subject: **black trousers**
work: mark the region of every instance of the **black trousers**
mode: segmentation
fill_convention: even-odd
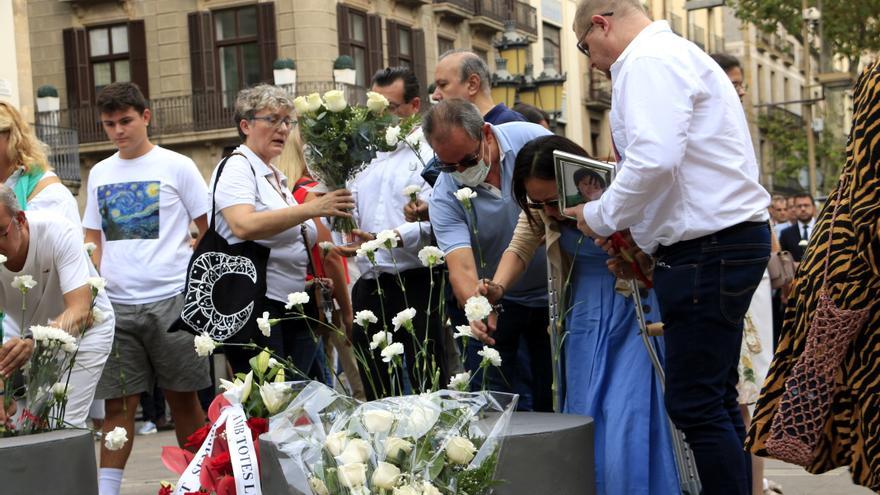
[[[416,338],[421,342],[426,342],[429,375],[433,361],[440,370],[440,388],[448,383],[448,373],[445,369],[444,353],[442,347],[442,317],[439,313],[439,303],[441,296],[441,277],[439,269],[433,271],[433,291],[431,287],[432,273],[427,267],[402,271],[400,275],[405,292],[401,288],[397,276],[392,274],[380,274],[378,278],[359,278],[352,290],[353,311],[370,310],[377,316],[378,322],[369,326],[369,336],[362,327],[355,325],[353,333],[353,341],[356,353],[366,358],[369,370],[359,363],[367,398],[372,401],[377,395],[390,396],[390,382],[386,363],[382,362],[379,348],[372,352],[369,348],[373,333],[383,329],[383,313],[388,332],[393,330],[392,319],[401,311],[409,307],[416,309],[416,315],[413,321]],[[405,351],[405,359],[413,392],[421,392],[421,384],[417,379],[415,355],[420,348],[407,331],[402,328],[393,333],[393,341],[402,343]],[[430,304],[431,318],[427,322],[427,311]],[[379,295],[379,285],[383,294]]]

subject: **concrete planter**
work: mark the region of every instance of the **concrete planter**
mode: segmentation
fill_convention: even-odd
[[[296,76],[297,72],[293,69],[274,69],[274,81],[275,85],[280,86],[295,86],[296,82]]]
[[[94,440],[90,430],[65,429],[44,433],[7,438],[0,440],[0,480],[2,480],[2,492],[12,494],[40,494],[93,495],[98,493],[97,473]]]
[[[45,96],[47,97],[37,97],[37,112],[52,112],[60,110],[60,97]]]
[[[342,83],[354,85],[356,81],[356,71],[353,69],[334,69],[334,80],[337,84]]]

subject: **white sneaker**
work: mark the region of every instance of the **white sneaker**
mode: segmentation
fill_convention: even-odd
[[[148,435],[157,433],[157,428],[155,424],[151,421],[146,421],[142,426],[137,432],[138,435]]]

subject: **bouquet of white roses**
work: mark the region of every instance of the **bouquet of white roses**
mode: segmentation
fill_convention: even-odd
[[[263,439],[272,443],[285,455],[280,460],[289,485],[300,492],[321,495],[363,494],[394,495],[488,494],[499,481],[494,478],[503,438],[516,403],[516,395],[489,392],[465,393],[445,390],[429,394],[393,397],[362,404],[347,413],[338,407],[341,403],[334,391],[314,383],[315,395],[300,394],[301,401],[293,401],[285,414],[271,419],[270,431]]]
[[[310,175],[331,190],[343,188],[375,157],[377,152],[394,150],[398,145],[398,136],[406,136],[418,122],[417,116],[399,123],[397,118],[386,111],[389,104],[385,97],[375,92],[368,92],[366,107],[349,105],[342,90],[330,90],[321,97],[316,93],[295,98],[294,103],[301,135],[305,144],[305,155]],[[350,233],[356,226],[350,218],[333,218],[332,227],[335,232]]]

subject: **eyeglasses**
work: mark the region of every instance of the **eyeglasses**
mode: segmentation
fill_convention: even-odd
[[[275,128],[279,128],[282,124],[286,125],[288,129],[292,129],[292,127],[296,124],[296,120],[290,117],[281,117],[277,115],[270,115],[268,116],[255,116],[250,119],[253,120],[258,120],[265,121],[271,127]]]
[[[588,57],[590,57],[589,47],[584,42],[586,38],[589,34],[595,25],[592,21],[590,26],[584,34],[578,41],[576,46],[579,51]],[[613,12],[598,14],[603,17],[608,17],[613,16]]]
[[[546,207],[555,208],[559,208],[559,199],[555,200],[551,200],[540,202],[536,202],[529,200],[527,204],[528,208],[535,210],[541,210]]]
[[[481,134],[477,150],[470,156],[456,163],[450,163],[444,162],[438,158],[435,152],[435,158],[439,172],[451,173],[456,171],[458,167],[469,168],[477,165],[482,157],[482,136]]]

